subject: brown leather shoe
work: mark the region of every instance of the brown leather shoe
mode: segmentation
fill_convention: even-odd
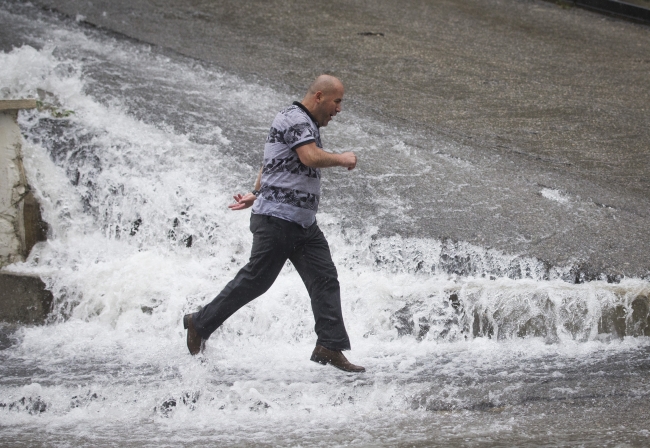
[[[204,342],[201,336],[195,330],[192,318],[193,314],[186,314],[183,319],[184,329],[187,329],[187,344],[189,351],[191,355],[196,355],[202,351]]]
[[[319,345],[317,345],[312,354],[310,360],[325,365],[330,364],[335,367],[344,371],[357,373],[365,371],[365,368],[361,366],[356,366],[348,361],[341,351],[333,351]]]

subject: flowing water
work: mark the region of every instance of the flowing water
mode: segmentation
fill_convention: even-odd
[[[26,327],[0,324],[0,446],[167,446],[172,445],[285,446],[501,446],[578,445],[639,446],[649,444],[650,355],[649,281],[630,278],[577,282],[573,269],[460,242],[430,239],[413,232],[380,232],[386,221],[398,230],[412,226],[417,207],[404,193],[404,185],[416,186],[423,178],[434,178],[448,191],[461,191],[475,167],[468,161],[445,155],[446,141],[429,140],[430,154],[410,145],[401,130],[351,112],[342,113],[322,132],[326,147],[336,151],[355,150],[361,158],[357,171],[327,170],[319,223],[329,240],[342,285],[344,314],[352,342],[351,360],[368,368],[363,375],[346,374],[308,361],[315,339],[308,297],[296,272],[288,264],[270,291],[234,315],[211,338],[203,355],[193,358],[188,355],[180,317],[209,301],[247,260],[250,247],[249,212],[231,212],[226,207],[233,193],[249,190],[256,174],[268,126],[278,109],[298,98],[225,72],[213,66],[23,6],[0,4],[0,23],[14,29],[13,40],[29,43],[0,53],[0,77],[2,97],[39,97],[40,110],[20,112],[26,170],[51,229],[48,241],[37,246],[26,262],[9,266],[6,270],[40,275],[54,294],[54,308],[46,325]],[[560,192],[546,188],[541,195],[559,203],[568,201]],[[389,152],[397,156],[392,164],[371,163]],[[499,179],[480,180],[488,191]]]

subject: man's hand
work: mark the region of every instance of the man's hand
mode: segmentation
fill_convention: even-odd
[[[242,210],[251,207],[256,199],[256,196],[251,193],[247,193],[246,195],[238,194],[233,197],[237,203],[228,205],[231,210]]]
[[[352,152],[345,152],[341,154],[340,153],[341,161],[341,166],[345,167],[349,170],[353,170],[356,167],[357,159],[356,155]]]

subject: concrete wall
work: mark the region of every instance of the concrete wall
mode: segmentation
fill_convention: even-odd
[[[35,244],[46,239],[47,225],[42,221],[39,204],[33,194],[25,176],[22,154],[22,136],[16,121],[18,110],[36,107],[36,100],[1,100],[0,105],[0,268],[16,262],[24,261]],[[42,322],[50,309],[52,298],[41,279],[37,277],[0,272],[0,321],[31,323]]]
[[[21,157],[20,148],[21,134],[15,122],[17,110],[0,111],[0,168],[1,172],[0,179],[0,267],[19,261],[23,261],[25,257],[24,234],[24,221],[22,217],[23,208],[21,199],[26,192],[26,182]]]

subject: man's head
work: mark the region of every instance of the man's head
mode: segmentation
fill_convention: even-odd
[[[332,118],[334,116],[341,111],[341,105],[344,93],[344,88],[342,83],[338,78],[328,75],[321,75],[312,82],[302,102],[302,103],[314,117],[320,126],[326,126]]]

